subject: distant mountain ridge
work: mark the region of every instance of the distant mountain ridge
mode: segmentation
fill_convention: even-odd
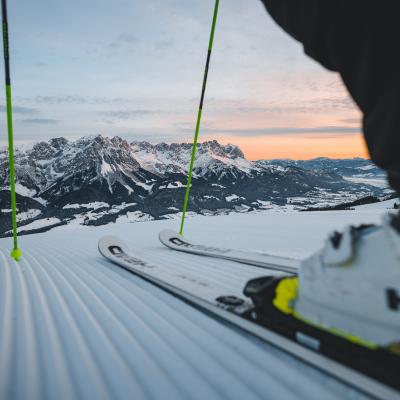
[[[17,148],[15,154],[18,197],[21,231],[32,231],[44,229],[57,225],[70,223],[87,224],[104,224],[121,218],[130,221],[155,218],[169,218],[181,209],[185,190],[192,145],[187,143],[153,144],[143,141],[128,142],[118,137],[109,138],[98,135],[71,141],[61,137],[37,143],[31,149]],[[198,144],[189,211],[206,214],[234,211],[242,212],[277,207],[288,209],[347,202],[368,196],[383,196],[389,193],[384,184],[376,185],[377,180],[384,182],[384,174],[369,161],[361,159],[345,160],[333,160],[322,158],[307,161],[275,160],[248,161],[240,148],[232,144],[222,145],[215,140]],[[0,222],[2,235],[10,230],[8,185],[9,179],[7,152],[0,149],[0,179],[5,185],[0,193]]]
[[[370,160],[362,158],[342,159],[333,159],[321,157],[309,160],[271,160],[271,162],[285,166],[289,165],[296,166],[300,168],[318,170],[327,170],[338,173],[343,176],[354,176],[355,174],[372,176],[385,178],[385,172],[370,161]]]

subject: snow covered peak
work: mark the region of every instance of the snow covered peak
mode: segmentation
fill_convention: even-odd
[[[234,159],[240,158],[244,159],[245,158],[244,154],[238,146],[232,144],[224,145],[219,144],[216,140],[208,141],[200,144],[199,152],[203,151],[210,152],[218,156],[223,157]]]
[[[130,143],[117,136],[111,138],[100,135],[84,136],[73,142],[61,137],[36,143],[29,149],[17,148],[15,152],[17,181],[30,190],[47,198],[54,198],[74,191],[78,191],[90,184],[96,182],[109,188],[110,194],[114,191],[113,187],[118,182],[129,191],[134,191],[133,186],[139,185],[146,190],[150,190],[154,176],[165,177],[170,174],[187,175],[193,146],[189,143],[162,143],[154,145],[144,141],[137,141]],[[236,146],[229,144],[225,146],[214,140],[198,144],[194,172],[195,176],[220,179],[237,177],[241,174],[250,173],[257,168],[253,162],[245,160],[243,152]],[[3,182],[9,182],[7,152],[3,150],[0,154],[0,177]]]
[[[192,145],[189,143],[162,143],[154,145],[147,142],[133,142],[131,145],[133,155],[143,168],[158,174],[173,173],[187,173],[192,151]],[[237,146],[229,144],[225,146],[220,144],[215,140],[202,143],[198,143],[197,147],[194,172],[197,175],[203,176],[209,174],[223,175],[228,172],[248,172],[254,168],[253,164],[245,159],[243,152]]]
[[[86,224],[102,224],[115,221],[118,215],[128,211],[149,214],[154,218],[160,218],[182,208],[192,147],[190,143],[153,144],[143,141],[128,142],[118,136],[111,138],[98,135],[84,137],[74,141],[58,138],[37,143],[31,148],[20,147],[15,150],[15,160],[17,180],[18,208],[30,216],[27,220],[34,220],[40,212],[63,223],[71,221],[74,215]],[[375,182],[379,177],[375,168],[366,160],[331,160],[323,159],[298,162],[289,160],[259,161],[246,160],[242,151],[232,144],[222,145],[215,140],[197,144],[192,192],[191,211],[208,213],[217,210],[245,210],[256,209],[272,204],[304,207],[309,204],[321,206],[321,199],[330,198],[333,203],[353,200],[364,197],[385,194],[385,186],[370,186],[367,182]],[[6,190],[9,183],[8,154],[6,150],[0,150],[0,180],[4,185],[1,189]],[[0,233],[10,231],[8,215],[0,212]],[[117,207],[107,210],[85,211],[85,204],[103,204],[102,208]],[[0,196],[0,209],[9,210],[9,194]],[[67,205],[83,205],[75,211]]]
[[[51,146],[56,149],[61,150],[70,142],[68,140],[62,137],[58,137],[60,138],[54,138],[49,141],[50,146]]]

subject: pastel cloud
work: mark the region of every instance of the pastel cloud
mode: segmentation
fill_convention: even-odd
[[[213,6],[212,2],[169,0],[121,0],[118,7],[111,1],[87,0],[80,3],[79,12],[68,2],[43,1],[37,2],[10,2],[11,43],[16,121],[15,126],[15,140],[41,140],[56,136],[72,138],[94,133],[153,141],[191,141],[197,113]],[[210,138],[241,144],[250,158],[262,158],[277,154],[287,157],[299,156],[299,149],[304,148],[303,155],[318,154],[358,155],[364,151],[360,137],[360,115],[337,75],[326,71],[304,55],[301,46],[282,31],[266,13],[260,1],[232,0],[221,3],[204,109],[201,139]],[[5,129],[4,118],[0,123],[0,129]]]

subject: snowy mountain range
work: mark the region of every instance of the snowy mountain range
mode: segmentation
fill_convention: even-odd
[[[55,226],[67,224],[100,225],[122,219],[132,222],[151,219],[171,218],[181,210],[186,184],[191,148],[191,144],[153,144],[137,141],[130,143],[118,137],[109,138],[98,135],[71,141],[61,138],[37,143],[31,148],[17,148],[15,152],[20,233],[45,230]],[[242,212],[279,207],[284,210],[296,208],[302,209],[348,203],[367,196],[384,197],[390,193],[385,184],[384,173],[365,159],[333,160],[322,158],[307,161],[273,160],[249,161],[238,147],[230,144],[224,146],[215,141],[198,144],[189,211],[204,214],[226,213],[232,211]],[[0,192],[0,234],[9,234],[11,227],[10,223],[9,176],[7,152],[4,148],[0,153],[0,178],[5,187]]]

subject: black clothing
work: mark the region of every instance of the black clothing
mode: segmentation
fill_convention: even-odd
[[[296,39],[303,43],[305,52],[328,69],[339,72],[349,92],[363,113],[363,123],[364,133],[370,154],[373,161],[388,172],[390,185],[400,194],[400,50],[399,46],[400,36],[400,4],[399,0],[271,0],[262,0],[266,8],[278,24]]]

